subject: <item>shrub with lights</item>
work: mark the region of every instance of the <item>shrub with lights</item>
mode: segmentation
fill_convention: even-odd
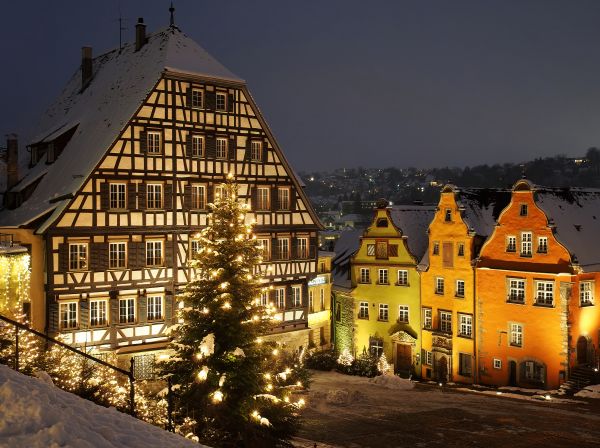
[[[175,424],[184,425],[201,441],[214,446],[283,446],[296,431],[298,424],[298,411],[305,401],[293,397],[293,393],[304,386],[302,380],[296,380],[298,374],[293,363],[281,361],[281,348],[263,341],[262,337],[273,324],[274,307],[271,303],[263,304],[259,296],[269,288],[259,274],[257,267],[261,260],[261,251],[252,232],[253,224],[246,219],[247,206],[237,200],[237,186],[229,176],[223,187],[223,197],[216,197],[206,226],[197,236],[201,245],[191,263],[196,278],[188,284],[181,300],[177,323],[171,329],[173,357],[163,363],[163,373],[171,378],[176,393]]]

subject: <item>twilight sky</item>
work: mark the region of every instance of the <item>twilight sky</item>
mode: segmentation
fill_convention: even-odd
[[[563,154],[571,156],[583,155],[588,147],[600,144],[600,1],[506,0],[377,1],[335,0],[320,1],[242,0],[215,1],[175,0],[177,25],[238,76],[244,78],[289,160],[297,171],[362,166],[366,167],[453,166],[523,161],[536,157]],[[149,33],[169,24],[168,0],[22,1],[3,2],[0,32],[0,134],[16,131],[25,137],[80,64],[81,45],[92,45],[95,56],[118,45],[118,5],[126,22],[123,40],[132,41],[137,17],[144,17]]]

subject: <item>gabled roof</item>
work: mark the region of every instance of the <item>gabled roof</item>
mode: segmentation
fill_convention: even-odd
[[[15,191],[46,172],[44,176],[30,198],[15,210],[0,210],[0,226],[15,226],[24,225],[50,212],[58,207],[64,207],[68,201],[59,200],[77,192],[111,145],[115,142],[128,122],[166,71],[228,81],[244,85],[244,81],[228,70],[185,34],[175,27],[170,27],[149,36],[146,44],[136,53],[134,44],[127,44],[120,50],[114,50],[93,59],[93,78],[85,89],[81,91],[81,73],[78,68],[59,97],[43,116],[36,132],[38,136],[32,143],[46,141],[51,136],[61,136],[61,129],[67,130],[77,126],[76,131],[58,159],[50,165],[43,159],[27,173],[20,183],[15,186]]]
[[[427,230],[434,216],[436,209],[434,206],[403,205],[391,206],[390,214],[395,226],[401,229],[403,236],[407,237],[408,246],[411,252],[419,262],[427,250],[428,244],[428,237]]]
[[[470,230],[481,236],[486,237],[492,234],[498,217],[504,208],[510,203],[511,197],[511,191],[507,189],[473,188],[458,188],[454,190],[457,194],[456,199],[459,206],[463,209],[462,216],[464,221]]]
[[[360,238],[363,233],[364,229],[346,229],[341,232],[334,249],[335,256],[332,262],[332,271],[333,283],[335,287],[340,287],[344,289],[351,289],[351,284],[350,274],[351,260],[352,256],[357,252],[360,246]]]
[[[597,242],[600,235],[600,189],[580,189],[576,188],[562,189],[538,187],[534,189],[535,193],[536,204],[545,212],[551,225],[555,224],[555,235],[557,239],[572,255],[574,264],[578,264],[585,271],[600,271],[600,247]]]

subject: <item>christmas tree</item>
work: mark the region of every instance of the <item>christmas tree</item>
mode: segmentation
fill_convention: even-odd
[[[206,227],[196,236],[201,244],[191,264],[196,274],[195,279],[187,285],[178,314],[179,322],[171,328],[173,356],[164,365],[163,372],[170,376],[177,395],[175,416],[176,424],[193,421],[192,431],[201,441],[214,446],[281,446],[297,430],[298,410],[303,404],[303,400],[292,401],[291,394],[300,384],[296,385],[293,366],[282,366],[280,349],[261,340],[272,324],[272,304],[261,303],[260,294],[266,291],[266,283],[258,276],[257,267],[261,260],[261,251],[252,232],[252,226],[246,219],[247,206],[237,201],[237,185],[229,177],[223,188],[222,197],[216,197]]]

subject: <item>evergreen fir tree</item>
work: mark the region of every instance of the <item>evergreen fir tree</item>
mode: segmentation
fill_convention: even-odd
[[[298,422],[298,409],[304,404],[303,399],[293,402],[290,393],[295,389],[293,366],[282,366],[276,361],[280,354],[276,346],[262,342],[261,336],[273,325],[271,304],[261,305],[260,294],[266,290],[265,284],[257,274],[257,266],[261,260],[261,252],[252,233],[252,225],[246,222],[245,206],[238,202],[236,185],[229,177],[225,184],[223,197],[216,197],[207,225],[199,234],[200,248],[191,264],[197,276],[187,286],[178,315],[179,323],[171,327],[173,357],[164,364],[164,373],[170,376],[177,394],[176,411],[176,424],[194,419],[193,431],[200,440],[214,446],[283,446],[296,429]]]

